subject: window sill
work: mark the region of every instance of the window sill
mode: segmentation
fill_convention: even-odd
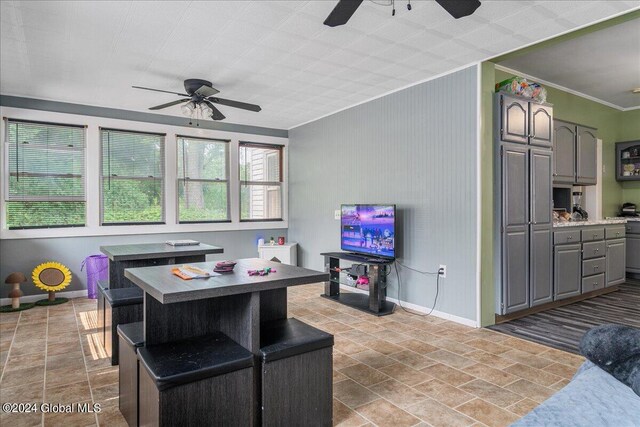
[[[6,229],[0,230],[0,240],[21,239],[58,238],[101,236],[158,234],[187,233],[219,232],[270,229],[288,229],[288,221],[284,220],[278,221],[222,222],[208,223],[195,223],[144,225],[121,225],[116,227],[108,226],[53,228],[23,229],[10,230]]]

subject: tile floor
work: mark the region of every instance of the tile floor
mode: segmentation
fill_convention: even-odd
[[[421,317],[398,310],[392,315],[378,318],[319,297],[322,285],[309,285],[289,289],[289,314],[335,335],[334,360],[334,424],[342,426],[376,425],[381,426],[503,426],[515,421],[566,384],[583,360],[578,356],[484,329],[479,330],[434,317]],[[13,426],[57,425],[76,426],[100,425],[115,426],[126,425],[118,410],[118,368],[111,366],[98,342],[95,327],[95,300],[75,299],[69,303],[49,308],[39,307],[24,312],[0,315],[0,402],[100,403],[103,411],[98,414],[11,414],[0,411],[0,424]]]

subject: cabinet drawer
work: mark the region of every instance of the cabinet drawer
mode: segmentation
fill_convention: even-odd
[[[579,228],[574,230],[570,230],[556,231],[554,233],[554,244],[562,244],[577,243],[581,241],[581,237]]]
[[[581,237],[583,242],[604,240],[605,236],[605,228],[590,228],[588,229],[583,229]]]
[[[587,277],[582,279],[582,293],[585,293],[604,288],[605,279],[604,274],[601,274],[593,276]]]
[[[608,240],[613,239],[624,238],[625,236],[625,229],[624,225],[618,225],[614,226],[610,226],[606,228],[606,239]]]
[[[626,232],[630,234],[640,234],[640,222],[639,222],[633,221],[635,222],[628,222],[626,225]]]
[[[583,261],[582,266],[582,276],[584,277],[604,273],[606,268],[606,260],[603,256],[603,258],[599,258],[588,260]]]
[[[585,259],[597,258],[605,256],[606,247],[604,240],[599,242],[592,242],[583,244],[583,253],[582,258]]]

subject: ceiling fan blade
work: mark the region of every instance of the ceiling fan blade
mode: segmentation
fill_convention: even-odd
[[[437,3],[456,19],[458,19],[473,14],[477,8],[481,5],[481,2],[477,0],[436,0]]]
[[[208,97],[216,94],[220,91],[210,86],[203,85],[194,92],[196,94],[203,97]]]
[[[168,93],[180,96],[188,97],[191,95],[186,94],[169,91],[162,90],[150,88],[143,87],[137,86],[132,86],[132,88],[147,90],[159,92]]]
[[[150,109],[148,110],[158,110],[162,109],[175,105],[188,101],[190,100],[188,99],[182,99],[178,100],[163,104],[148,108]]]
[[[219,110],[210,102],[205,100],[204,102],[208,107],[212,109],[211,119],[215,120],[222,120],[226,118],[223,113]]]
[[[231,100],[221,98],[213,97],[209,97],[208,100],[214,103],[231,107],[236,108],[257,112],[261,111],[261,107],[258,105],[247,103]]]
[[[351,17],[364,0],[340,0],[329,15],[324,22],[324,26],[325,25],[332,27],[338,26],[346,24]]]

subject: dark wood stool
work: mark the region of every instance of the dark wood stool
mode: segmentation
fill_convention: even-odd
[[[111,359],[111,365],[118,365],[118,344],[117,325],[137,322],[143,320],[143,291],[137,287],[131,287],[129,288],[109,289],[102,291],[105,301],[104,326],[104,333],[105,341],[104,346],[107,354]]]
[[[254,355],[222,333],[217,333],[195,338],[163,344],[139,347],[138,358],[140,362],[139,401],[139,420],[141,426],[248,426],[252,424],[252,390],[254,386],[253,370],[254,362]]]
[[[139,364],[137,354],[137,348],[144,344],[144,329],[143,322],[134,322],[136,323],[121,324],[117,326],[117,331],[119,338],[119,409],[129,426],[138,426],[139,374]]]
[[[104,331],[104,327],[105,299],[103,294],[105,290],[109,289],[109,284],[108,280],[99,280],[97,283],[97,287],[98,291],[97,296],[97,328],[99,332],[99,336],[100,342],[104,348],[105,340]]]
[[[308,325],[294,318],[270,321],[261,324],[262,390],[262,426],[332,426],[332,349],[334,340],[332,335]]]

